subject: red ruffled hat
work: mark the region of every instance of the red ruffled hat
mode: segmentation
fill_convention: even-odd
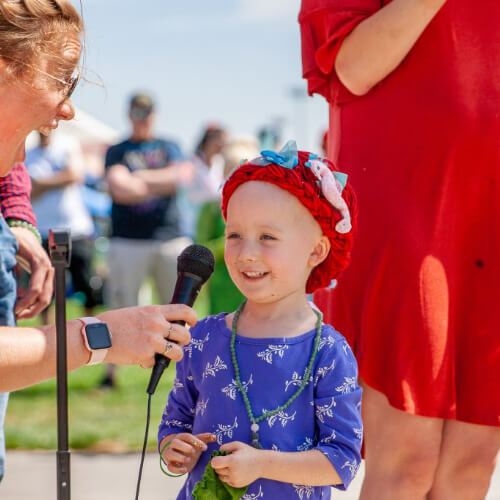
[[[235,190],[242,184],[249,181],[259,181],[271,183],[295,196],[312,215],[321,227],[323,234],[329,238],[331,245],[330,251],[326,259],[312,271],[306,285],[306,293],[312,293],[318,289],[328,287],[349,264],[355,227],[357,208],[355,193],[348,182],[343,189],[341,195],[346,204],[350,214],[351,228],[348,232],[338,232],[338,224],[343,218],[340,211],[335,208],[323,193],[322,186],[311,167],[311,161],[321,162],[322,166],[326,166],[336,177],[346,180],[346,176],[336,170],[332,162],[303,151],[297,151],[294,144],[291,140],[280,153],[269,151],[261,151],[262,156],[250,161],[246,161],[231,173],[223,187],[221,207],[223,216],[226,221],[228,203]]]

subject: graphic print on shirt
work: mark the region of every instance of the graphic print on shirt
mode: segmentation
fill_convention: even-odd
[[[326,346],[331,347],[334,345],[335,341],[335,339],[330,335],[327,337],[322,337],[318,345],[318,351],[320,351]]]
[[[207,400],[199,399],[201,400],[196,403],[195,412],[196,416],[197,415],[201,414],[203,416],[205,413],[208,404],[209,398],[205,399]]]
[[[190,343],[188,344],[184,347],[184,350],[188,355],[190,359],[192,357],[193,349],[197,349],[199,352],[203,352],[204,345],[209,341],[210,334],[208,331],[204,339],[191,339]]]
[[[236,382],[233,378],[231,384],[228,385],[222,388],[221,391],[233,400],[235,400],[239,390]],[[248,393],[248,386],[252,384],[253,382],[252,374],[250,374],[249,380],[245,382],[246,381],[242,381],[242,386],[246,393],[247,391]]]
[[[223,445],[223,437],[232,438],[234,430],[238,427],[237,417],[235,417],[233,424],[224,425],[222,424],[218,424],[217,430],[212,433],[215,434],[218,445]]]
[[[281,358],[283,359],[284,351],[288,349],[288,345],[270,345],[267,349],[258,353],[257,352],[257,356],[271,365],[273,362],[273,356],[277,354]]]
[[[313,493],[314,489],[315,488],[311,486],[301,485],[292,484],[300,500],[306,499],[310,498]]]
[[[262,486],[259,485],[259,490],[257,493],[253,494],[245,494],[242,498],[242,500],[256,500],[264,497],[264,494],[262,490]]]
[[[172,388],[173,393],[175,394],[178,390],[183,388],[184,386],[184,385],[182,382],[181,383],[177,377],[174,380]]]
[[[330,403],[325,405],[320,405],[316,406],[316,415],[320,422],[324,423],[325,421],[325,416],[327,416],[331,418],[333,418],[333,412],[332,408],[336,406],[336,402],[333,396]]]
[[[332,430],[331,434],[321,439],[320,442],[323,443],[327,444],[328,443],[333,443],[336,439],[336,434],[335,430]]]
[[[356,385],[356,381],[355,377],[344,377],[344,383],[336,388],[336,392],[340,392],[343,394],[347,394],[355,390]]]
[[[178,427],[183,428],[190,431],[192,430],[192,424],[180,421],[181,420],[171,419],[166,419],[162,422],[167,426]]]
[[[266,418],[266,419],[268,423],[269,427],[273,427],[274,424],[278,421],[280,422],[283,428],[286,426],[289,421],[293,421],[295,418],[297,412],[296,411],[292,414],[291,415],[287,413],[283,410],[282,410],[277,413]],[[266,413],[270,410],[262,409],[262,413]]]
[[[359,463],[358,463],[354,461],[351,462],[347,461],[342,467],[342,469],[347,468],[349,469],[351,476],[351,478],[354,478],[359,468]]]
[[[288,391],[289,386],[295,386],[299,387],[301,384],[303,379],[299,374],[299,373],[294,371],[293,376],[292,374],[292,379],[290,380],[285,381],[285,392]],[[312,374],[309,379],[309,382],[313,380]]]
[[[217,372],[221,370],[227,370],[228,368],[227,366],[221,358],[217,355],[217,356],[214,363],[212,364],[208,362],[206,365],[205,370],[203,374],[203,379],[204,379],[209,375],[215,377]]]
[[[334,370],[335,366],[335,358],[329,366],[324,366],[317,369],[314,383],[315,385],[316,386],[320,378],[324,378],[330,371]]]
[[[312,438],[308,437],[306,437],[303,443],[297,446],[297,451],[307,451],[313,448],[314,444],[314,442]]]

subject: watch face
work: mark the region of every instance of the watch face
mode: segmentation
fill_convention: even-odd
[[[104,323],[95,323],[93,324],[86,325],[85,329],[89,346],[93,350],[105,349],[110,348],[112,344],[110,334],[107,325]]]

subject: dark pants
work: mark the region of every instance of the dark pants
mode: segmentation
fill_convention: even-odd
[[[90,280],[92,276],[91,269],[91,265],[93,254],[93,249],[92,240],[85,238],[71,240],[71,260],[69,268],[69,272],[71,276],[73,287],[75,291],[84,293],[85,299],[85,307],[90,309],[103,302],[99,296],[100,290],[93,289],[90,284]],[[48,253],[48,240],[43,239],[43,245]]]

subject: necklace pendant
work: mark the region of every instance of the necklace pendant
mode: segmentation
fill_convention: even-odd
[[[257,433],[259,429],[259,425],[255,422],[251,424],[250,429],[252,432],[253,433]]]
[[[262,449],[262,447],[258,439],[258,435],[256,432],[252,432],[251,439],[251,446],[257,449]]]

